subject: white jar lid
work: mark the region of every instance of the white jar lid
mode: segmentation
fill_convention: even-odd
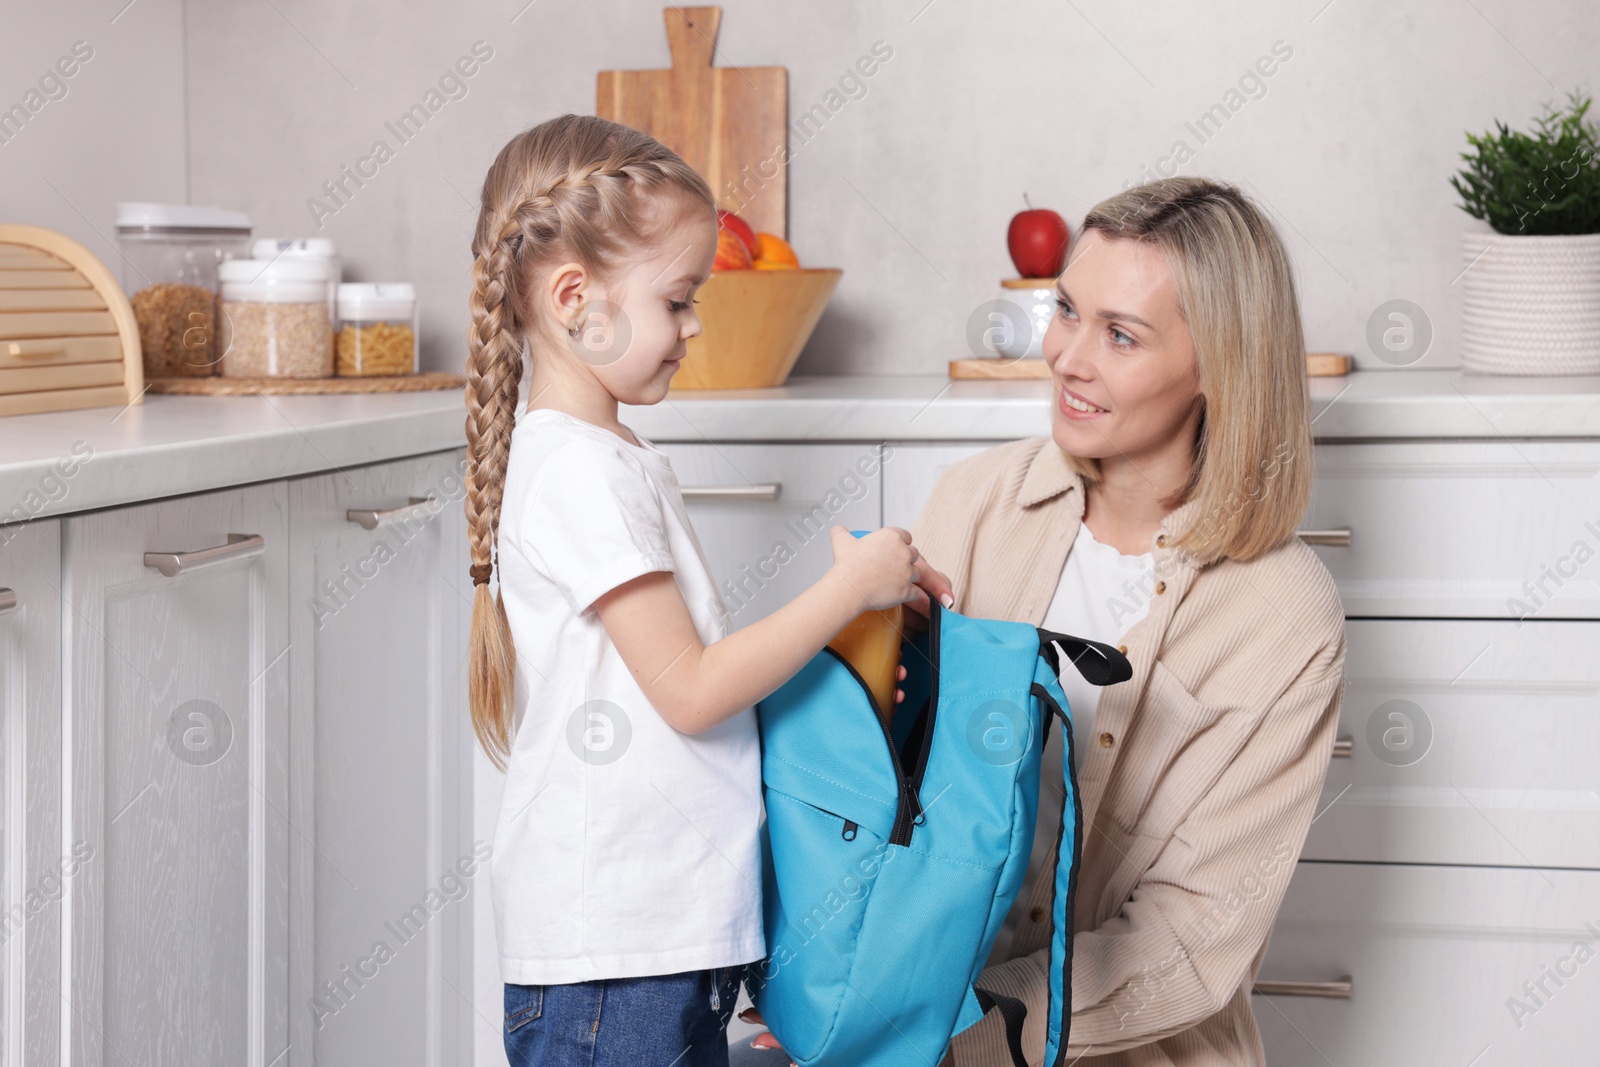
[[[322,261],[234,259],[219,264],[218,271],[222,300],[281,303],[327,302],[330,287],[326,264]]]
[[[252,245],[252,256],[257,259],[292,258],[332,258],[337,254],[332,241],[327,238],[311,238],[289,239],[259,238]]]
[[[344,283],[338,286],[337,306],[340,320],[369,321],[412,319],[415,308],[415,291],[411,283]]]
[[[145,202],[124,202],[117,205],[117,228],[120,235],[128,236],[173,234],[178,235],[213,235],[233,237],[248,237],[252,231],[249,216],[239,212],[206,206],[176,205]]]

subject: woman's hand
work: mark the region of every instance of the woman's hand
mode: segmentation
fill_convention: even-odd
[[[918,561],[919,575],[916,581],[913,598],[904,603],[906,611],[903,618],[904,628],[912,632],[924,632],[927,628],[931,597],[938,597],[941,604],[948,609],[953,607],[953,584],[948,577],[928,564],[925,558]]]
[[[782,1050],[776,1039],[770,1032],[766,1031],[756,1036],[751,1043],[752,1047],[763,1049],[775,1049],[781,1052]],[[742,1021],[758,1025],[765,1025],[764,1021],[756,1008],[752,1006],[739,1013],[739,1017]],[[792,1060],[789,1067],[795,1067]]]
[[[928,565],[923,559],[915,597],[903,606],[907,609],[902,616],[903,631],[910,633],[924,632],[928,629],[931,597],[938,597],[941,604],[947,608],[953,607],[953,584],[947,576]],[[893,701],[898,704],[904,700],[904,691],[896,688]],[[897,680],[903,681],[908,673],[902,664],[897,671]]]

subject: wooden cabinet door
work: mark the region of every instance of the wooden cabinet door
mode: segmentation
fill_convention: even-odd
[[[80,841],[65,846],[61,835],[60,596],[60,523],[49,519],[0,529],[0,992],[0,1067],[28,1067],[58,1063],[62,980],[60,963],[62,902],[69,885],[93,855]]]
[[[301,831],[287,819],[287,531],[285,486],[271,483],[74,516],[64,520],[63,545],[66,730],[61,752],[70,773],[64,839],[85,842],[93,856],[71,883],[62,993],[71,1010],[62,1062],[78,1067],[116,1067],[121,1064],[236,1064],[260,1067],[280,1063],[288,1044],[287,966],[288,904],[287,841]]]
[[[292,883],[291,1058],[292,1064],[400,1063],[441,1067],[470,1061],[472,894],[488,894],[487,845],[471,841],[470,730],[463,673],[472,593],[462,505],[462,451],[333,472],[291,482],[290,632],[293,640],[291,810],[298,832],[290,842]]]

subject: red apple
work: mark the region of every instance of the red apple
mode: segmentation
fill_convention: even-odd
[[[748,249],[732,229],[721,229],[718,233],[718,244],[712,267],[713,272],[728,270],[743,270],[752,268],[753,262]]]
[[[737,235],[744,244],[752,259],[759,257],[761,253],[760,243],[753,228],[737,214],[718,208],[717,215],[719,229],[726,229]]]
[[[1023,278],[1054,278],[1060,274],[1065,263],[1070,237],[1068,226],[1059,214],[1049,209],[1031,208],[1015,215],[1010,222],[1007,235],[1007,247],[1014,264]]]

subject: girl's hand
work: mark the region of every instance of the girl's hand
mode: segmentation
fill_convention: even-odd
[[[775,1037],[768,1031],[756,1036],[751,1043],[752,1047],[763,1049],[774,1049],[782,1051]],[[740,1013],[739,1018],[743,1021],[757,1025],[765,1025],[764,1021],[756,1008],[752,1006]],[[790,1067],[795,1067],[794,1063],[791,1061]]]
[[[842,525],[834,525],[829,529],[834,562],[829,574],[844,582],[864,603],[860,610],[883,610],[904,604],[918,594],[915,583],[920,580],[920,555],[912,544],[910,532],[897,527],[884,527],[857,539]]]

